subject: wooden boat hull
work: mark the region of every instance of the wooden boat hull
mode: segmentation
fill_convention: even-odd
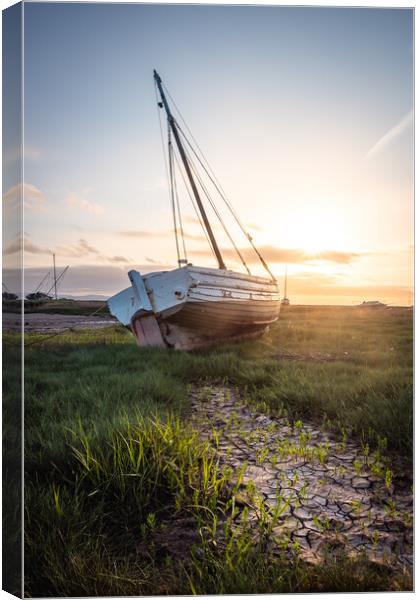
[[[220,341],[234,340],[259,335],[279,318],[280,300],[277,283],[265,278],[250,276],[229,271],[188,266],[173,270],[175,271],[155,273],[141,277],[137,272],[130,272],[129,276],[132,281],[132,291],[128,288],[108,301],[111,312],[133,331],[140,345],[164,346],[187,350],[198,347],[210,345]],[[144,283],[144,290],[138,290]]]

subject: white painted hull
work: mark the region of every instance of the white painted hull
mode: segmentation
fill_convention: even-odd
[[[269,325],[278,319],[280,307],[280,298],[277,283],[267,278],[251,276],[225,270],[194,267],[189,265],[172,271],[152,273],[142,276],[138,273],[131,271],[129,275],[133,285],[108,300],[110,312],[133,331],[140,345],[152,345],[173,347],[179,349],[187,349],[212,344],[218,341],[242,338],[257,335],[265,331]]]

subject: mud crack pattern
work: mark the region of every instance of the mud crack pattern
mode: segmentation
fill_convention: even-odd
[[[411,480],[400,473],[397,479],[387,467],[362,451],[360,446],[308,423],[289,422],[287,418],[276,418],[257,411],[242,401],[239,393],[230,387],[198,386],[191,389],[192,411],[192,422],[203,438],[208,438],[217,450],[221,463],[236,470],[243,468],[242,487],[246,504],[246,491],[250,481],[271,511],[282,501],[282,512],[273,531],[273,546],[280,552],[285,540],[299,552],[300,558],[309,563],[320,563],[326,552],[340,551],[353,556],[361,552],[368,560],[386,565],[392,569],[411,570],[413,562],[413,530],[412,525],[413,505]]]

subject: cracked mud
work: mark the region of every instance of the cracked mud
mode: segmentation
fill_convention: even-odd
[[[229,387],[197,386],[191,391],[192,407],[192,422],[204,438],[208,438],[217,450],[221,463],[234,469],[244,468],[242,481],[243,503],[246,504],[246,491],[250,481],[271,511],[281,501],[283,510],[273,531],[273,547],[280,552],[286,539],[289,546],[297,549],[302,560],[312,563],[321,562],[325,552],[341,551],[351,556],[362,552],[367,560],[387,565],[391,569],[411,569],[413,562],[413,531],[412,526],[413,504],[411,480],[403,475],[401,469],[382,464],[378,458],[367,454],[356,444],[308,423],[289,422],[287,418],[277,418],[260,413],[241,400],[239,393]]]

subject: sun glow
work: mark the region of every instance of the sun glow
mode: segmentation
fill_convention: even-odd
[[[298,248],[303,250],[311,257],[316,259],[317,255],[329,250],[345,250],[352,247],[347,241],[349,236],[348,225],[340,215],[329,213],[311,208],[303,214],[288,215],[287,219],[283,218],[282,226],[271,230],[269,234],[271,240],[283,247],[290,248]],[[281,239],[279,239],[279,231],[281,231]]]

